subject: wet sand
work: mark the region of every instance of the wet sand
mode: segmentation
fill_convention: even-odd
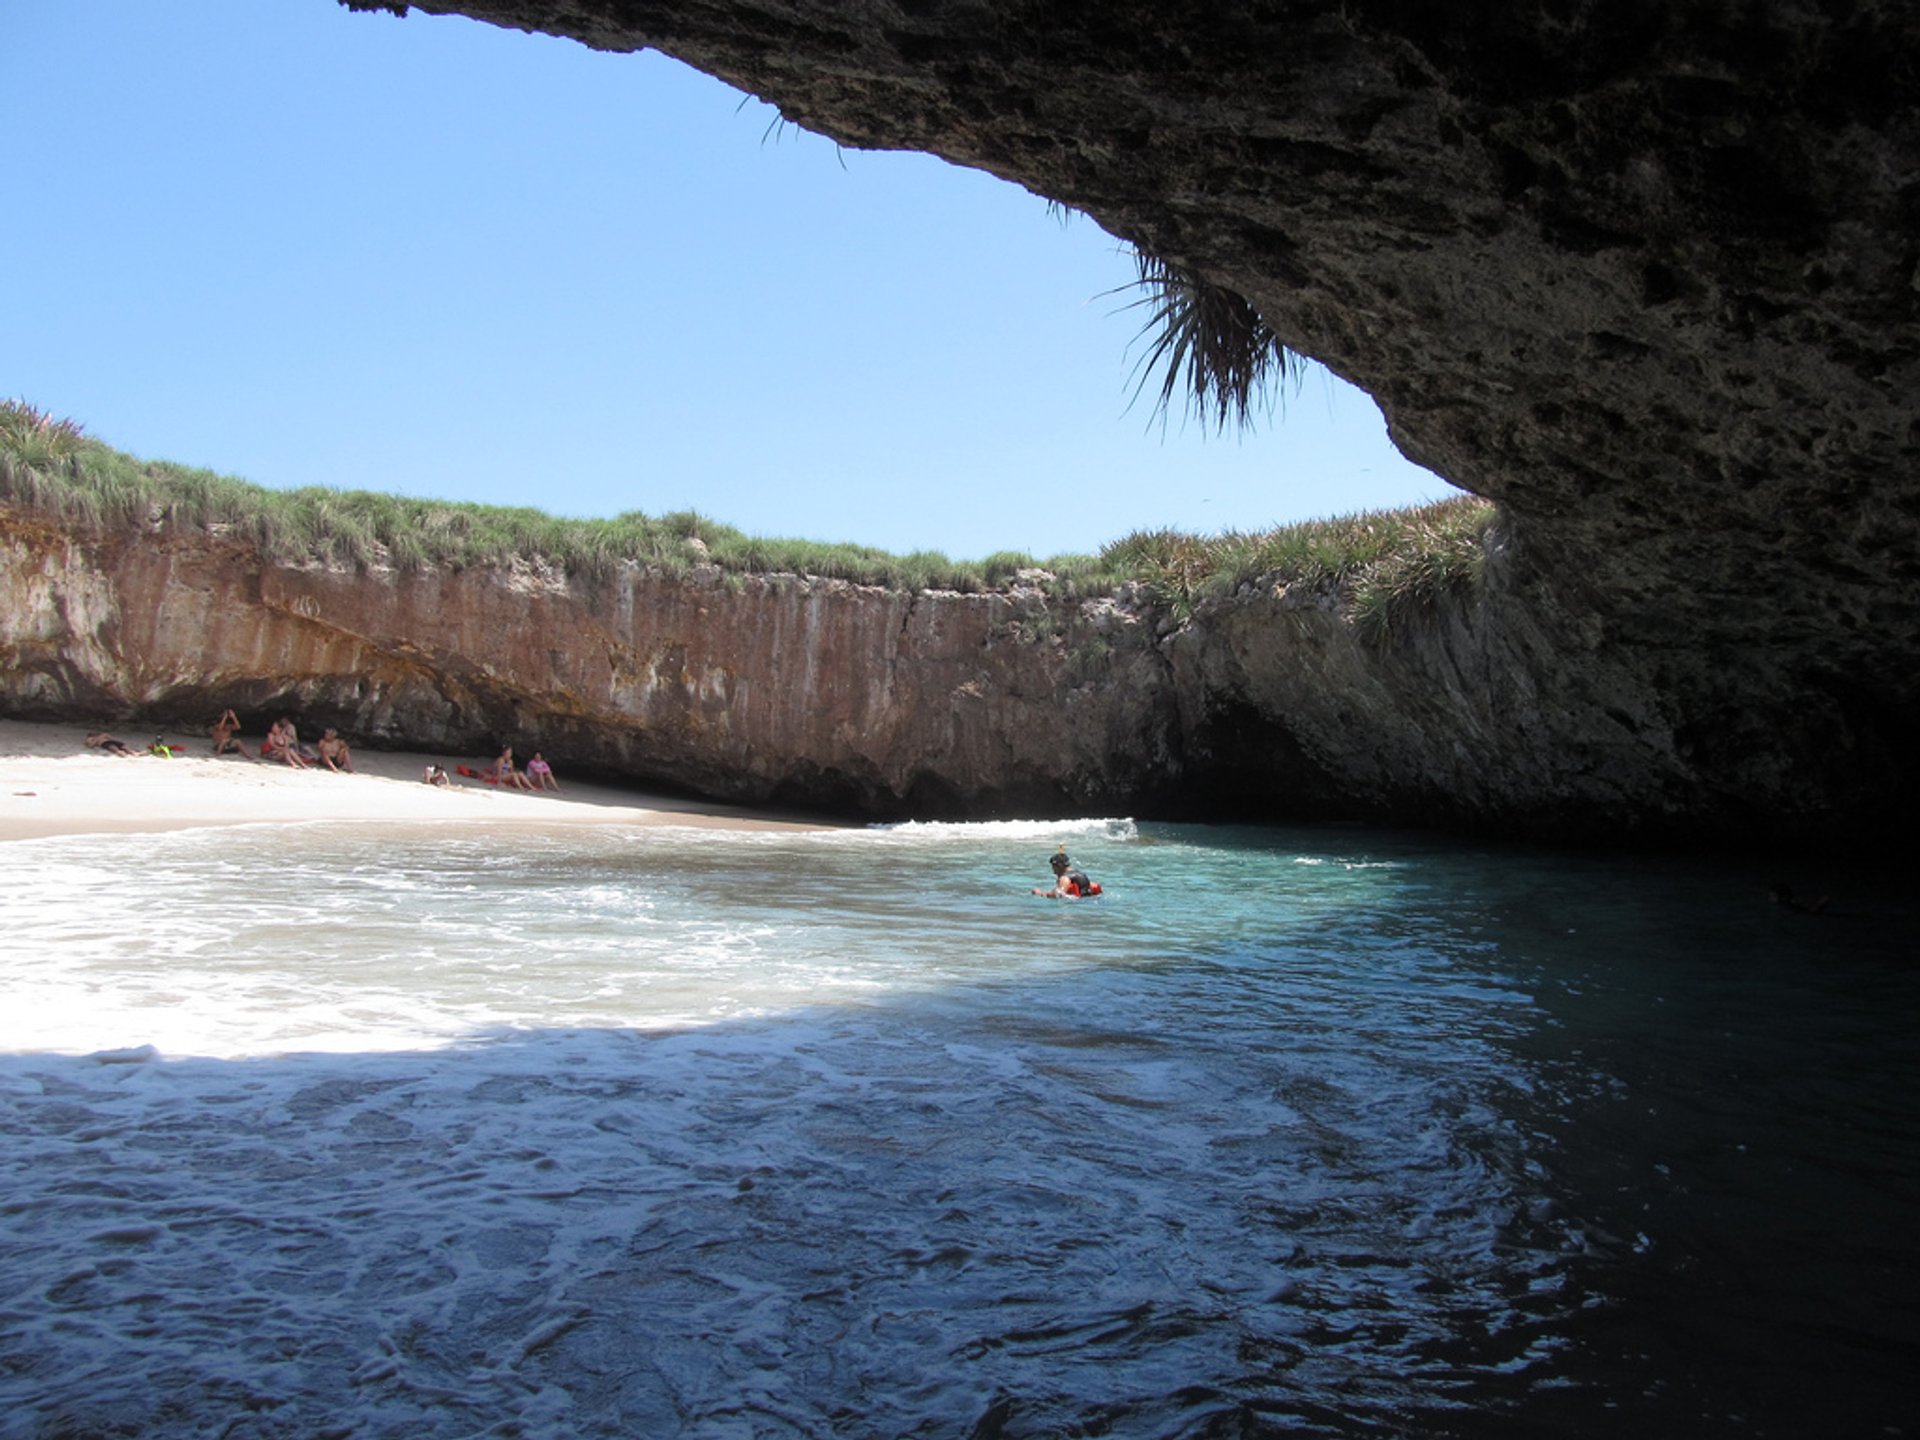
[[[0,720],[0,842],[70,834],[148,832],[218,825],[314,821],[459,822],[498,824],[671,824],[746,829],[823,829],[821,822],[568,780],[564,755],[548,755],[562,789],[558,793],[505,790],[456,775],[457,764],[481,769],[493,757],[354,749],[352,775],[229,756],[213,758],[209,737],[167,731],[168,741],[185,747],[185,755],[120,757],[84,747],[87,727]],[[437,788],[420,782],[426,765],[439,763],[453,779],[450,788]],[[151,732],[108,730],[137,750],[144,750]],[[257,752],[259,735],[241,737],[250,752]]]

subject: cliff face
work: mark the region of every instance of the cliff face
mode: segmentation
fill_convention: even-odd
[[[282,711],[368,740],[484,756],[504,742],[546,750],[566,767],[745,801],[806,805],[877,816],[1114,813],[1231,817],[1348,816],[1552,836],[1805,834],[1832,827],[1797,786],[1756,784],[1738,807],[1700,780],[1646,684],[1597,640],[1570,651],[1556,616],[1508,612],[1498,584],[1414,610],[1385,641],[1364,639],[1335,596],[1266,581],[1210,603],[1179,624],[1131,594],[1067,603],[1028,587],[1008,594],[900,593],[791,576],[725,579],[716,569],[676,580],[632,566],[590,583],[535,566],[407,572],[266,564],[249,544],[157,528],[144,535],[98,535],[0,505],[0,710],[17,716],[198,727],[231,703],[256,733]]]
[[[1477,613],[1450,621],[1474,658],[1426,677],[1467,709],[1446,729],[1487,732],[1539,762],[1538,802],[1570,815],[1629,804],[1781,829],[1889,825],[1920,797],[1908,744],[1920,712],[1920,123],[1920,10],[1896,0],[1830,6],[1529,3],[1435,7],[1396,0],[1264,0],[1260,4],[1051,6],[992,0],[438,0],[417,7],[566,35],[609,50],[656,46],[775,102],[789,118],[852,145],[925,149],[1020,182],[1252,299],[1284,340],[1373,392],[1408,454],[1504,508],[1506,550]],[[1257,726],[1289,649],[1249,615],[1231,622],[1236,645],[1183,660],[1211,697],[1246,692],[1239,722],[1195,727],[1282,757],[1291,731]],[[1494,804],[1476,758],[1453,764],[1422,747],[1436,804]],[[1400,764],[1360,758],[1352,779],[1387,784]]]
[[[848,144],[921,148],[999,174],[1088,212],[1107,228],[1250,298],[1281,337],[1379,396],[1403,449],[1503,510],[1485,581],[1369,644],[1325,597],[1256,584],[1175,626],[1127,604],[1049,605],[1040,595],[907,597],[800,579],[671,581],[636,570],[594,587],[535,570],[398,574],[274,568],[240,545],[168,534],[102,539],[3,511],[7,566],[0,602],[0,703],[16,714],[200,719],[225,703],[457,750],[532,739],[580,764],[738,799],[802,801],[882,813],[1108,810],[1364,815],[1543,834],[1866,840],[1904,828],[1920,785],[1920,180],[1920,9],[1896,0],[1849,3],[1413,5],[1401,0],[1073,6],[976,0],[466,0],[423,5],[626,50],[652,44],[775,101],[790,118]]]
[[[725,581],[717,571],[674,580],[633,568],[590,586],[535,567],[398,572],[267,565],[245,544],[158,532],[138,537],[88,535],[0,506],[0,709],[19,716],[190,724],[199,729],[229,703],[257,728],[282,710],[362,739],[485,755],[504,742],[543,747],[565,765],[747,801],[779,801],[890,815],[1082,810],[1141,790],[1167,771],[1173,708],[1154,648],[1127,639],[1139,620],[1107,606],[1073,626],[1099,663],[1074,655],[1037,594],[914,596],[792,576]]]

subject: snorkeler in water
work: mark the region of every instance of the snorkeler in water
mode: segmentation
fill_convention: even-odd
[[[1034,888],[1031,893],[1037,896],[1062,899],[1092,898],[1103,894],[1101,886],[1087,876],[1085,872],[1072,865],[1063,844],[1049,860],[1056,880],[1052,888]]]

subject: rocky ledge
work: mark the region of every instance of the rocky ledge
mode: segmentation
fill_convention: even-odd
[[[1399,0],[1071,6],[979,0],[439,0],[412,7],[570,36],[603,49],[659,48],[772,101],[791,119],[848,145],[921,149],[998,174],[1086,212],[1114,233],[1250,298],[1287,343],[1379,397],[1404,451],[1504,510],[1503,555],[1466,627],[1482,660],[1442,685],[1492,727],[1472,755],[1536,755],[1547,768],[1503,808],[1581,816],[1623,805],[1717,830],[1864,836],[1902,821],[1918,797],[1910,738],[1920,730],[1920,334],[1920,10],[1896,0],[1831,5],[1473,4],[1438,8]],[[1429,787],[1446,809],[1475,808],[1504,785],[1436,754]],[[1258,703],[1231,727],[1245,752],[1286,754],[1289,730],[1261,728]],[[1286,664],[1279,630],[1257,642],[1235,621],[1249,678]],[[1355,708],[1356,728],[1392,727],[1391,717]]]
[[[1389,626],[1359,624],[1350,594],[1269,574],[1189,607],[1136,582],[1099,598],[1064,599],[1040,572],[1000,593],[911,592],[792,575],[728,575],[709,565],[675,576],[630,561],[590,578],[536,560],[461,567],[273,563],[250,541],[155,520],[142,531],[105,530],[0,503],[0,711],[25,718],[199,727],[232,704],[256,734],[280,711],[341,728],[357,741],[485,756],[507,741],[555,755],[568,770],[733,799],[889,818],[1114,813],[1201,818],[1356,818],[1545,837],[1747,840],[1837,833],[1842,816],[1809,809],[1799,789],[1757,785],[1736,805],[1709,788],[1623,658],[1576,617],[1516,607],[1500,577],[1510,555],[1497,528],[1488,539],[1484,573],[1401,604]]]
[[[365,733],[452,741],[528,732],[603,766],[743,799],[800,800],[890,814],[1070,809],[1360,815],[1544,833],[1872,842],[1904,825],[1920,791],[1920,329],[1920,10],[1898,0],[1833,5],[1477,4],[1439,8],[1397,0],[1072,6],[997,0],[467,0],[414,6],[569,36],[606,49],[660,48],[772,101],[791,119],[849,145],[921,148],[1024,184],[1254,303],[1282,339],[1374,393],[1408,454],[1501,507],[1482,580],[1381,641],[1363,640],[1336,599],[1252,585],[1177,622],[1128,601],[884,594],[807,580],[671,581],[638,569],[594,587],[537,572],[387,575],[278,567],[217,539],[94,536],[11,515],[1,702],[19,713],[181,714],[203,701],[304,704]]]

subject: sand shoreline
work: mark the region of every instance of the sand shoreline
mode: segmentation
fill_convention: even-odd
[[[185,756],[124,758],[84,748],[84,726],[0,720],[0,843],[63,835],[152,832],[221,825],[314,822],[417,822],[531,825],[678,825],[747,830],[831,829],[825,822],[575,782],[567,778],[564,756],[551,756],[562,791],[531,794],[458,778],[444,790],[420,783],[425,766],[437,762],[453,774],[457,763],[478,767],[482,757],[424,752],[354,750],[355,774],[338,774],[232,757],[213,758],[209,738],[168,731],[168,740],[186,745]],[[121,729],[110,733],[141,749],[153,735]],[[249,751],[257,750],[259,736],[244,736]]]

